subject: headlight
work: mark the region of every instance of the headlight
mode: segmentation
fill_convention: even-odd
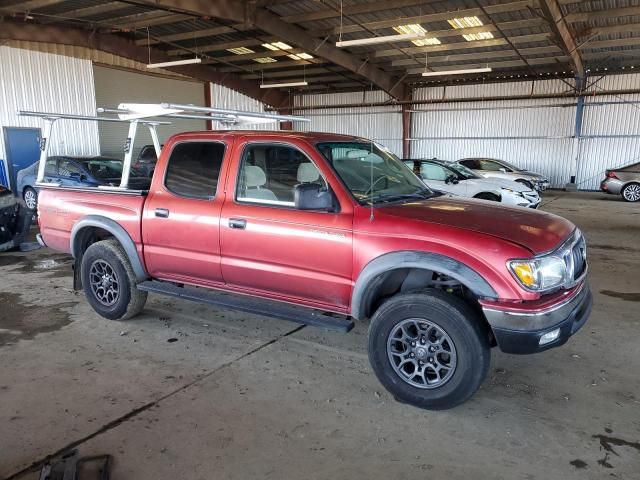
[[[557,256],[552,255],[529,260],[513,260],[508,262],[508,267],[522,286],[529,290],[540,291],[546,291],[562,285],[566,281],[567,269],[564,260]]]

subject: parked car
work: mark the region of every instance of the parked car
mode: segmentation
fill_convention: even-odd
[[[83,288],[88,302],[97,313],[110,320],[126,320],[143,311],[148,291],[347,332],[356,320],[370,319],[368,349],[371,366],[383,385],[399,400],[423,408],[446,409],[466,401],[476,392],[489,371],[491,346],[498,346],[507,353],[534,353],[562,345],[587,322],[593,300],[586,279],[587,270],[585,241],[580,231],[566,219],[538,211],[435,195],[403,162],[387,150],[366,139],[345,135],[276,131],[211,131],[173,135],[158,160],[148,196],[135,191],[50,188],[41,189],[41,242],[56,250],[71,253],[75,259],[74,288]]]
[[[44,182],[58,184],[63,186],[84,187],[93,187],[101,185],[118,185],[122,174],[123,166],[123,160],[115,158],[99,156],[52,156],[47,159],[45,170]],[[28,208],[35,210],[37,207],[39,187],[35,185],[37,176],[38,162],[18,173],[24,173],[18,176],[18,190],[21,194]],[[130,184],[132,188],[145,189],[149,187],[150,181],[145,174],[133,168],[131,172],[131,179]]]
[[[521,169],[503,160],[487,158],[466,158],[458,161],[459,163],[481,175],[486,177],[497,178],[519,182],[532,189],[539,191],[545,191],[549,186],[549,179],[545,176],[541,174]]]
[[[600,189],[608,194],[621,195],[624,200],[630,202],[636,202],[640,201],[640,163],[636,163],[625,167],[613,170],[607,170],[605,174],[605,179],[601,182]]]
[[[148,177],[152,177],[155,166],[157,161],[157,157],[154,145],[145,145],[140,151],[139,155],[134,163],[134,167],[140,172],[144,175]]]
[[[521,183],[497,178],[488,178],[479,176],[469,169],[458,163],[434,159],[427,160],[420,159],[405,160],[405,164],[427,184],[430,188],[460,196],[495,201],[510,205],[531,208],[538,208],[541,200],[537,192]]]
[[[21,200],[15,197],[12,191],[0,185],[0,252],[9,250],[20,247],[28,234],[32,219],[33,211],[27,208]]]

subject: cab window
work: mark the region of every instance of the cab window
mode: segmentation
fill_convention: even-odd
[[[197,199],[211,199],[215,197],[225,152],[225,144],[218,142],[185,142],[175,145],[169,158],[165,180],[165,187],[171,192],[179,196]]]

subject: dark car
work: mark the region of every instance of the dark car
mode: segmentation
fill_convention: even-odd
[[[142,174],[147,177],[151,177],[155,168],[157,161],[157,157],[154,145],[145,145],[141,150],[136,160],[133,165]]]
[[[640,201],[640,162],[620,168],[606,171],[605,177],[600,186],[601,190],[607,193],[617,195],[621,195],[624,200],[630,202],[636,202]]]
[[[99,156],[84,157],[76,156],[53,156],[48,158],[45,169],[44,182],[73,187],[119,186],[123,168],[123,160],[115,158]],[[18,188],[28,208],[35,210],[37,206],[37,189],[36,185],[37,171],[37,162],[34,167],[30,167],[26,174],[22,175],[19,182]],[[132,167],[130,182],[130,188],[145,190],[150,187],[150,179],[143,173]]]
[[[0,185],[0,252],[20,247],[28,232],[30,227],[33,214],[33,210],[27,208],[22,201],[16,198],[10,190]]]

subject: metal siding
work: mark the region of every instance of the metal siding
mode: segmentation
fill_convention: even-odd
[[[211,97],[212,107],[241,110],[255,112],[266,112],[266,108],[265,104],[234,90],[228,88],[217,84],[210,84],[211,92]],[[269,124],[263,124],[239,126],[236,127],[224,125],[219,128],[231,129],[254,130],[279,130],[279,123],[273,123]],[[215,123],[213,127],[218,127]]]
[[[613,169],[625,166],[634,163],[640,162],[640,138],[628,138],[586,138],[581,140],[580,151],[580,160],[578,166],[578,177],[577,181],[579,189],[594,190],[599,189],[600,182],[604,179],[606,169]]]
[[[160,103],[164,102],[184,104],[204,105],[204,84],[200,82],[179,80],[160,77],[98,66],[94,66],[96,101],[99,107],[116,107],[120,103]],[[129,124],[118,124],[102,122],[99,125],[101,154],[120,158],[124,156],[123,147]],[[187,131],[201,131],[206,129],[206,122],[196,120],[172,120],[172,125],[158,126],[158,133],[161,144],[165,142],[171,135]],[[152,143],[148,129],[139,125],[134,146],[134,159],[143,146]]]
[[[402,156],[402,116],[400,107],[355,107],[328,109],[305,110],[294,113],[311,119],[311,124],[294,123],[294,130],[300,130],[326,132],[360,136],[373,140],[387,147],[398,156]],[[369,103],[390,101],[389,95],[380,91],[365,91],[367,92],[306,95],[294,97],[294,106],[309,106],[332,105],[360,103],[364,104]]]
[[[96,107],[93,84],[93,71],[90,61],[76,58],[1,46],[0,51],[0,126],[43,128],[42,120],[34,117],[20,117],[15,114],[18,109],[68,113],[88,115],[94,115]],[[92,155],[99,153],[98,129],[95,122],[60,120],[54,124],[49,153],[54,154]],[[4,135],[0,135],[0,158],[6,159]]]

